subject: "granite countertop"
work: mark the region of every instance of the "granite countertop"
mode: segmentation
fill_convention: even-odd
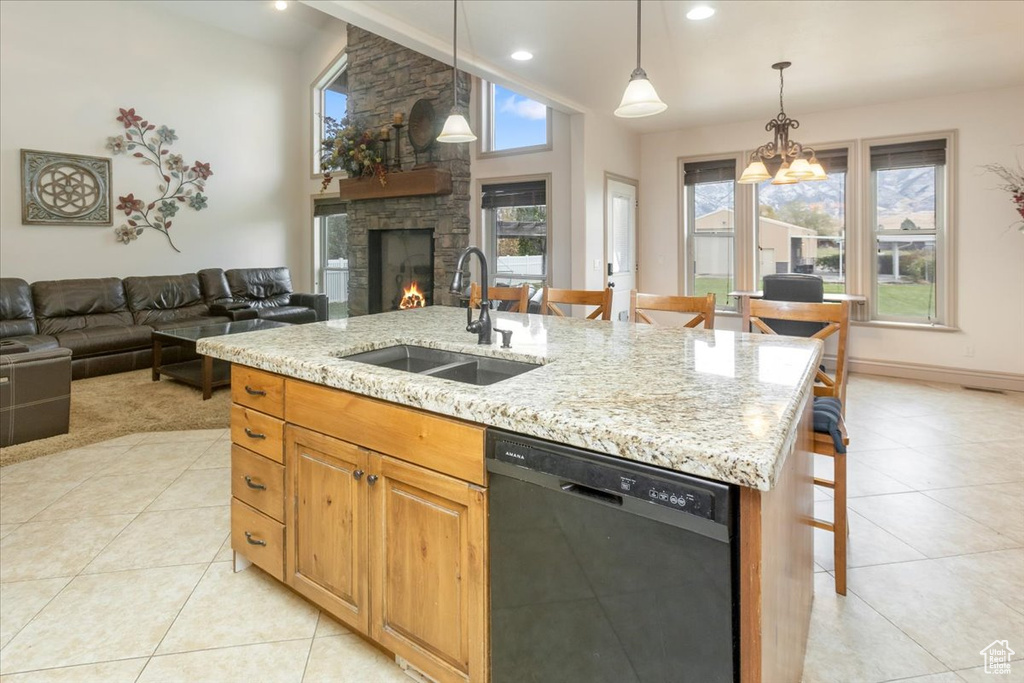
[[[494,312],[493,326],[513,330],[511,349],[500,349],[498,333],[492,346],[477,346],[475,335],[465,332],[466,310],[435,306],[427,308],[201,339],[196,346],[200,354],[432,412],[725,482],[766,490],[772,489],[795,437],[801,399],[811,388],[822,351],[821,341],[717,331],[673,329],[646,325]],[[340,356],[394,345],[407,344],[541,363],[542,367],[488,386],[477,386],[344,360]]]

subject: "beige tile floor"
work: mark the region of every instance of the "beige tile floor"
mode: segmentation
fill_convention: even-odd
[[[408,683],[408,679],[389,658],[259,571],[231,572],[228,515],[230,450],[226,430],[133,435],[0,469],[0,678],[5,683],[77,682],[202,683],[265,682]],[[926,683],[1024,679],[1024,396],[970,392],[954,386],[856,376],[850,379],[848,416],[853,443],[849,460],[850,512],[849,595],[834,594],[831,534],[816,530],[815,600],[804,680],[808,682],[855,682],[914,681]],[[1020,660],[1009,677],[983,674],[980,650],[995,639],[1007,639]],[[816,490],[817,514],[830,516],[832,500],[828,490]],[[827,476],[832,464],[823,458],[817,469]]]

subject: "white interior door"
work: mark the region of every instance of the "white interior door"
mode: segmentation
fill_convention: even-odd
[[[612,320],[627,320],[631,291],[636,285],[636,226],[637,206],[635,186],[609,178],[607,182],[606,266],[607,284],[613,288],[613,299],[611,315]]]

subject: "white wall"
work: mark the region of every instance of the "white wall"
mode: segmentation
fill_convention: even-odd
[[[1008,227],[1016,220],[1008,193],[994,189],[1000,182],[979,167],[990,162],[1014,166],[1024,143],[1024,88],[1017,87],[810,114],[795,112],[801,122],[798,139],[808,144],[955,129],[959,131],[957,250],[958,332],[951,332],[856,325],[851,334],[851,358],[894,363],[919,364],[1000,373],[1024,373],[1024,355],[1021,351],[1024,325],[1024,236]],[[678,158],[750,150],[768,140],[763,127],[765,118],[742,123],[642,135],[641,250],[642,289],[652,292],[677,293],[679,286],[680,193]],[[738,330],[738,321],[723,316],[715,321]],[[968,346],[974,347],[974,357],[964,355]]]
[[[298,178],[310,176],[299,146],[302,110],[298,103],[305,84],[296,80],[297,54],[175,15],[141,2],[21,2],[4,0],[0,7],[0,273],[30,280],[193,272],[202,267],[290,266],[297,284],[310,280],[303,233],[297,229],[302,208]],[[209,162],[214,173],[207,184],[209,208],[200,212],[181,208],[171,229],[181,254],[175,253],[160,233],[147,231],[127,247],[115,241],[114,230],[125,214],[115,215],[114,227],[26,226],[21,224],[20,148],[108,156],[106,138],[124,132],[116,119],[118,107],[133,107],[152,122],[174,128],[179,138],[171,149],[190,160]],[[159,179],[153,168],[127,156],[116,156],[112,165],[114,199],[130,192],[141,198],[156,198]]]

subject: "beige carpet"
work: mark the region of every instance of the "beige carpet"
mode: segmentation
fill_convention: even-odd
[[[40,456],[95,443],[137,432],[224,428],[229,427],[230,389],[226,387],[215,389],[211,400],[203,401],[201,391],[166,378],[152,383],[150,369],[73,381],[71,389],[70,433],[0,449],[0,466],[32,459]]]

